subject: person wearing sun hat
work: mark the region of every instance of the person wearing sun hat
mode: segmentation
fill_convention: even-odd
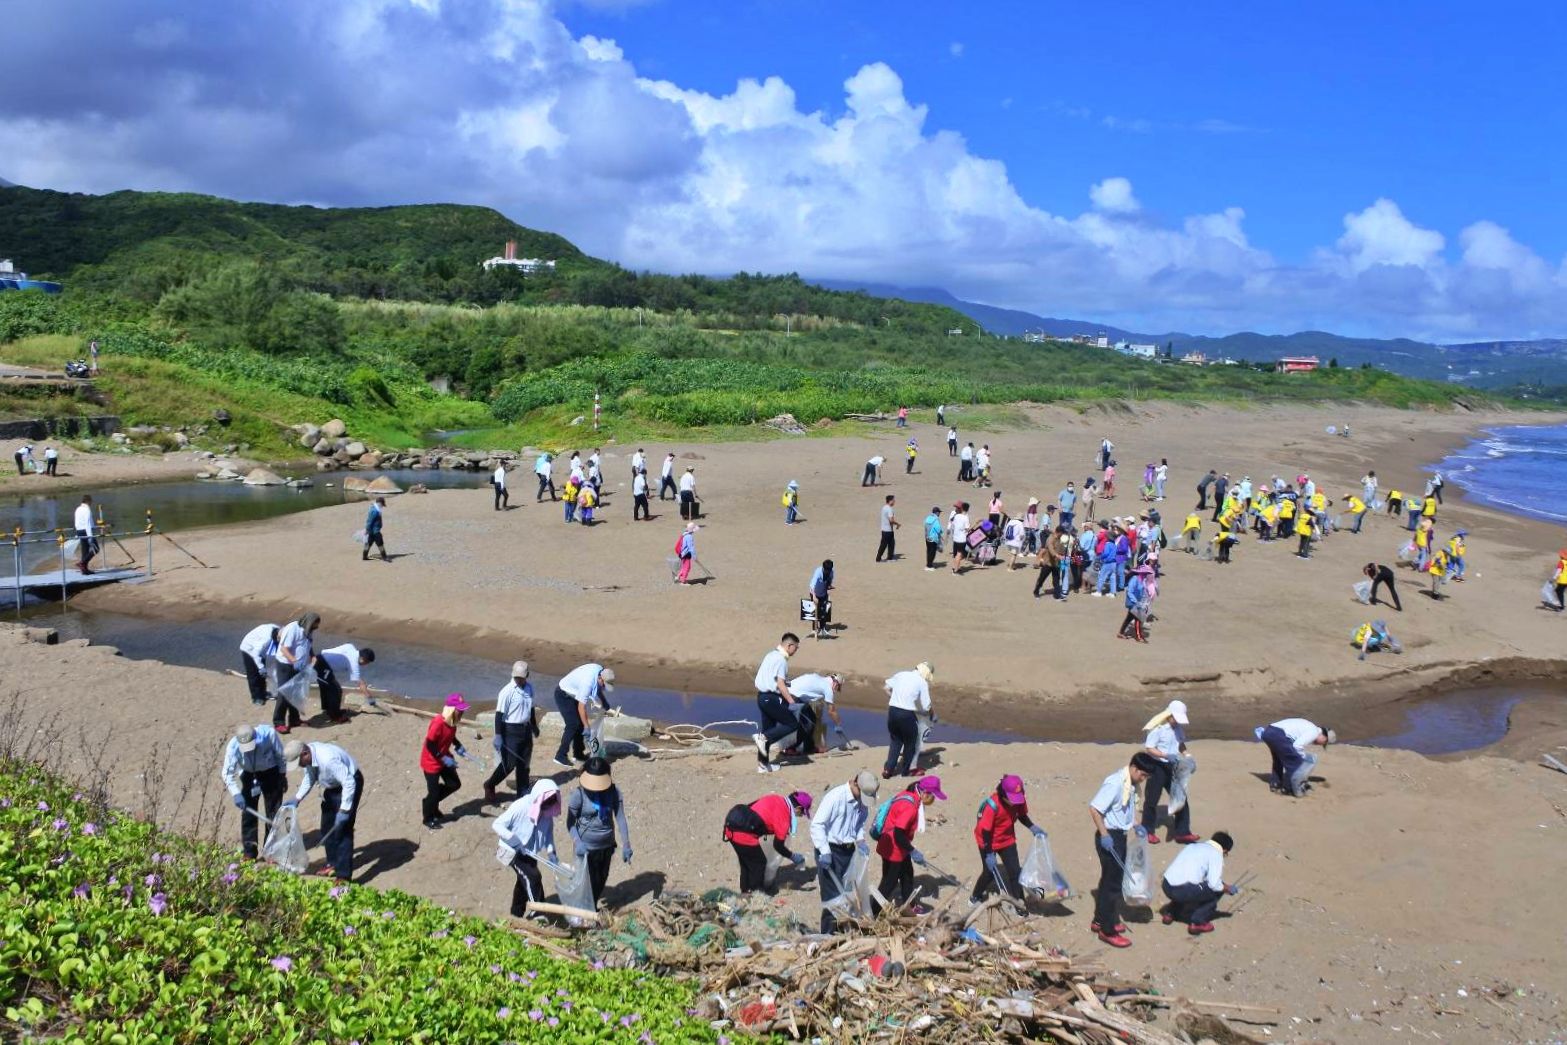
[[[1144,786],[1141,824],[1149,844],[1159,844],[1161,840],[1157,837],[1158,807],[1161,792],[1170,793],[1177,762],[1186,751],[1185,727],[1189,724],[1188,708],[1182,700],[1171,700],[1166,708],[1151,718],[1143,728],[1145,734],[1144,749],[1156,762]],[[1172,814],[1173,822],[1169,832],[1169,841],[1187,845],[1201,839],[1190,831],[1190,802],[1188,797],[1188,802]]]
[[[762,890],[772,896],[777,888],[767,881],[767,859],[762,848],[762,838],[771,835],[775,852],[796,867],[804,866],[805,857],[791,851],[786,843],[801,817],[809,819],[813,802],[810,792],[798,790],[786,796],[773,794],[764,796],[751,804],[732,807],[724,821],[723,838],[731,844],[739,862],[740,874],[739,893],[744,894]]]
[[[980,803],[974,832],[982,865],[979,877],[971,895],[972,902],[977,903],[998,889],[1014,899],[1022,901],[1023,893],[1019,880],[1020,863],[1017,851],[1015,825],[1021,824],[1032,832],[1036,839],[1044,839],[1045,831],[1033,823],[1029,816],[1023,780],[1014,773],[1002,777],[994,791]]]
[[[883,780],[896,775],[917,775],[918,752],[921,745],[921,717],[933,717],[929,684],[934,672],[928,662],[921,662],[915,669],[896,673],[885,681],[884,688],[889,696],[888,714],[889,750],[883,769]]]
[[[235,730],[225,749],[221,772],[224,783],[241,815],[241,838],[244,855],[251,860],[257,858],[257,818],[253,815],[264,803],[266,818],[274,819],[282,800],[286,782],[284,771],[284,747],[281,739],[270,725],[241,723]]]
[[[321,844],[326,847],[327,863],[317,874],[351,881],[354,867],[354,830],[365,789],[365,779],[351,755],[338,745],[325,742],[304,743],[292,740],[284,749],[284,761],[290,769],[298,768],[302,776],[298,791],[282,803],[285,808],[296,807],[319,783],[321,787]]]
[[[466,757],[467,751],[457,739],[457,725],[470,706],[461,693],[453,693],[448,696],[440,714],[431,720],[420,752],[420,766],[428,789],[422,805],[423,825],[427,830],[439,830],[443,820],[439,807],[440,802],[458,790],[461,784],[453,751]]]
[[[618,826],[623,847],[622,860],[629,865],[633,855],[623,797],[612,779],[609,760],[594,755],[586,761],[578,781],[579,787],[572,793],[567,806],[567,827],[573,842],[576,859],[586,860],[593,898],[596,905],[605,887],[616,848],[615,833]]]
[[[925,857],[914,845],[914,836],[922,830],[925,822],[924,808],[937,800],[947,800],[938,776],[922,776],[887,801],[885,814],[878,810],[881,829],[876,848],[882,863],[882,876],[877,890],[887,902],[900,907],[913,893],[913,866],[926,864]],[[916,914],[927,913],[927,909],[917,906],[911,910]],[[880,914],[880,906],[873,901],[873,913]]]

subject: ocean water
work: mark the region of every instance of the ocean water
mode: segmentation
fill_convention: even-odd
[[[1549,426],[1511,426],[1488,429],[1483,436],[1443,460],[1437,467],[1449,482],[1462,487],[1467,497],[1492,507],[1556,523],[1567,523],[1567,425]]]

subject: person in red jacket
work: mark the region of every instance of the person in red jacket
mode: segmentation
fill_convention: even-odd
[[[745,807],[735,807],[726,819],[723,836],[732,846],[739,861],[740,875],[739,891],[744,894],[763,889],[770,895],[777,891],[765,881],[767,861],[762,848],[762,837],[772,836],[775,851],[798,868],[806,862],[803,855],[791,852],[784,841],[792,835],[798,817],[810,817],[813,797],[806,791],[794,791],[789,796],[767,795]],[[752,816],[741,814],[742,809],[749,811]]]
[[[938,799],[946,800],[939,777],[926,775],[917,780],[889,800],[885,816],[877,815],[881,820],[881,831],[876,848],[882,862],[882,876],[877,890],[884,899],[901,906],[913,893],[913,866],[926,864],[924,856],[913,844],[914,835],[919,831],[922,821],[922,809]],[[880,906],[873,902],[873,913],[879,913]],[[915,913],[925,913],[925,909],[916,906]]]
[[[470,706],[461,694],[453,693],[447,699],[440,715],[431,721],[421,749],[420,764],[427,786],[427,793],[423,801],[423,826],[430,830],[439,830],[442,823],[439,803],[459,789],[461,785],[452,751],[466,757],[467,753],[462,744],[457,741],[457,725]]]
[[[1023,781],[1018,775],[1008,774],[1001,779],[995,791],[982,802],[978,812],[975,837],[982,863],[981,873],[971,895],[973,903],[981,902],[993,891],[998,889],[1015,900],[1021,901],[1024,895],[1019,881],[1020,865],[1017,851],[1015,827],[1019,823],[1030,830],[1037,839],[1045,837],[1045,831],[1034,824],[1029,817]]]

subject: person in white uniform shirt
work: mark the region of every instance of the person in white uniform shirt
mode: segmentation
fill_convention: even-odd
[[[640,446],[634,453],[631,458],[631,466],[633,478],[637,475],[646,473],[645,452]]]
[[[797,701],[787,681],[789,660],[798,650],[800,640],[796,634],[789,632],[783,634],[778,645],[763,657],[754,680],[762,731],[751,735],[758,752],[758,773],[777,772],[777,755],[787,746],[785,742],[799,731],[801,725],[791,709]]]
[[[495,741],[499,755],[497,767],[484,784],[485,803],[498,804],[496,789],[509,773],[515,772],[514,788],[518,796],[528,791],[533,743],[540,733],[536,718],[533,688],[529,680],[531,672],[528,662],[520,660],[513,663],[510,681],[498,694],[494,720]]]
[[[52,445],[45,448],[44,453],[44,457],[45,465],[44,474],[53,477],[57,477],[58,453],[57,448]]]
[[[297,620],[289,623],[280,630],[274,650],[275,683],[279,689],[312,662],[313,637],[320,624],[320,616],[314,613],[305,613]],[[302,721],[299,710],[279,693],[275,701],[273,727],[285,735]]]
[[[634,473],[632,481],[633,503],[633,520],[651,521],[646,471],[640,470]]]
[[[257,814],[264,807],[266,819],[274,820],[281,804],[286,784],[283,742],[269,725],[240,724],[225,747],[221,776],[240,814],[242,848],[246,858],[257,859]]]
[[[491,482],[494,492],[494,510],[499,511],[506,509],[509,505],[509,497],[506,484],[506,470],[504,462],[500,462],[491,477]]]
[[[661,478],[659,496],[661,501],[665,500],[666,491],[673,498],[678,499],[678,493],[673,474],[675,463],[675,456],[674,452],[668,452],[661,465]]]
[[[568,755],[576,761],[584,761],[588,756],[584,739],[590,723],[590,708],[596,702],[606,711],[609,707],[608,696],[612,694],[615,675],[613,670],[596,663],[588,663],[578,667],[560,679],[555,688],[554,699],[564,724],[563,734],[553,762],[558,766],[567,769],[573,768],[573,763],[568,761]]]
[[[368,648],[361,650],[351,644],[346,643],[323,651],[315,656],[312,663],[317,673],[317,682],[323,709],[331,722],[340,724],[348,722],[350,717],[342,711],[343,675],[351,685],[356,685],[362,698],[370,699],[370,689],[360,670],[375,661],[375,652]]]
[[[694,474],[694,466],[688,466],[679,481],[679,497],[681,517],[689,521],[698,519],[700,515],[699,499],[696,492],[696,482]]]
[[[877,484],[884,461],[884,457],[878,454],[869,458],[865,465],[862,477],[862,486],[873,486]]]
[[[896,673],[885,681],[884,688],[889,696],[888,715],[889,749],[882,773],[883,779],[890,779],[895,775],[918,776],[924,772],[916,766],[921,734],[920,717],[934,718],[929,685],[934,673],[929,662],[921,662],[915,669]]]
[[[800,745],[805,754],[815,754],[814,730],[824,714],[832,720],[835,735],[842,742],[846,737],[835,701],[836,695],[842,688],[841,674],[805,674],[788,681],[788,689],[797,701],[792,707],[800,723]]]
[[[365,793],[365,780],[354,759],[342,747],[324,742],[303,743],[294,740],[285,747],[285,761],[291,766],[297,764],[303,776],[296,794],[284,802],[284,806],[296,806],[319,784],[321,788],[321,844],[327,848],[327,866],[317,873],[344,881],[351,880],[354,867],[354,832],[356,819]]]
[[[1160,840],[1155,833],[1158,821],[1158,806],[1161,792],[1170,793],[1177,761],[1186,751],[1185,728],[1190,722],[1185,702],[1174,700],[1146,724],[1144,748],[1155,760],[1156,766],[1144,786],[1141,822],[1150,844],[1158,844]],[[1190,831],[1190,799],[1174,814],[1168,840],[1182,844],[1190,844],[1200,839]]]
[[[1210,840],[1190,846],[1179,853],[1163,876],[1162,889],[1171,902],[1162,910],[1162,921],[1166,926],[1178,921],[1188,923],[1188,934],[1195,936],[1214,931],[1212,920],[1223,895],[1237,895],[1239,886],[1226,884],[1223,879],[1224,860],[1233,847],[1233,838],[1225,831],[1216,831]]]
[[[266,676],[269,661],[275,654],[280,628],[273,624],[261,624],[247,632],[240,645],[242,664],[252,704],[263,705],[269,700]]]
[[[536,494],[536,503],[541,501],[547,488],[552,501],[558,500],[552,478],[552,472],[553,468],[551,455],[547,452],[541,452],[536,460],[535,471],[538,481],[538,488]]]
[[[971,523],[968,514],[969,506],[967,502],[957,502],[949,518],[948,525],[952,541],[952,554],[950,567],[952,574],[958,574],[968,555],[968,537]]]
[[[1153,770],[1155,761],[1146,751],[1138,751],[1132,757],[1129,764],[1106,777],[1090,803],[1090,813],[1096,830],[1096,849],[1101,871],[1095,899],[1094,919],[1090,928],[1101,941],[1117,948],[1128,948],[1132,942],[1124,935],[1125,925],[1118,919],[1127,846],[1127,832],[1133,829],[1138,787],[1144,783]]]
[[[862,770],[847,782],[829,789],[815,809],[810,822],[810,836],[817,860],[820,895],[822,900],[821,933],[830,934],[836,930],[836,919],[824,904],[837,896],[853,857],[856,845],[864,831],[870,813],[869,804],[874,801],[879,789],[879,781],[873,772]]]
[[[78,568],[83,575],[90,575],[89,563],[99,550],[96,538],[96,530],[91,495],[84,495],[74,514],[74,527],[78,541]]]
[[[1311,748],[1319,745],[1324,747],[1336,740],[1335,732],[1303,718],[1290,718],[1254,729],[1254,735],[1268,747],[1272,760],[1269,782],[1271,790],[1283,792],[1294,797],[1303,797],[1309,786],[1309,776],[1319,760]]]

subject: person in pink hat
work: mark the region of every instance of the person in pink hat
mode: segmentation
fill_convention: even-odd
[[[423,826],[429,830],[440,830],[443,820],[439,807],[440,802],[461,788],[453,752],[466,757],[467,751],[457,739],[457,725],[470,706],[459,692],[448,695],[440,715],[432,719],[421,749],[420,766],[425,778],[427,790],[422,809]]]
[[[748,805],[736,805],[730,809],[724,821],[723,838],[731,844],[739,861],[741,895],[761,890],[770,895],[776,894],[776,886],[766,880],[768,861],[762,847],[764,837],[770,836],[776,853],[797,868],[805,864],[805,857],[788,849],[787,840],[802,817],[808,824],[814,799],[809,792],[798,790],[786,796],[774,794],[767,795]]]
[[[889,799],[877,813],[872,823],[872,832],[882,864],[882,873],[878,891],[887,902],[901,906],[913,893],[913,866],[925,864],[925,857],[914,845],[914,837],[924,826],[924,808],[938,799],[947,800],[939,777],[927,775],[915,780],[904,789]],[[928,908],[917,905],[910,910],[917,914],[928,913]],[[879,914],[879,906],[873,901],[873,912]]]
[[[978,811],[975,837],[982,863],[980,876],[970,897],[975,904],[980,902],[997,889],[1021,903],[1024,894],[1019,881],[1020,865],[1016,842],[1016,825],[1021,824],[1032,832],[1037,840],[1045,837],[1045,831],[1033,823],[1029,817],[1023,780],[1015,774],[1009,774],[1000,779],[997,787],[981,804]]]

